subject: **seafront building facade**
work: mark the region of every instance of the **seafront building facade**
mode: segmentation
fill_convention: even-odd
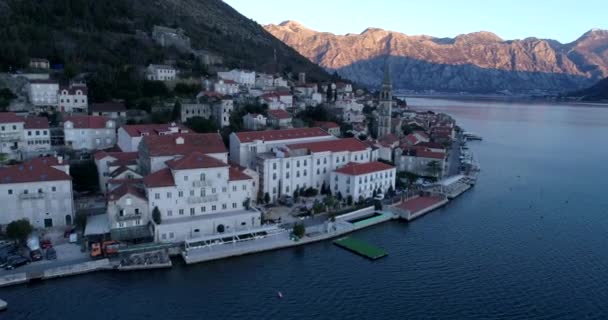
[[[45,157],[32,159],[21,164],[0,168],[0,201],[3,207],[0,216],[0,225],[6,225],[13,221],[26,218],[35,228],[46,228],[73,224],[74,207],[73,200],[72,178],[69,174],[69,165],[61,158]]]
[[[267,193],[274,202],[282,196],[292,196],[294,191],[310,188],[321,189],[323,185],[329,188],[331,172],[350,163],[363,163],[373,161],[373,152],[370,146],[354,138],[323,141],[294,144],[274,147],[268,152],[258,154],[256,160],[256,169],[260,176],[260,197],[264,197]]]
[[[205,154],[194,152],[189,155],[165,162],[167,167],[144,177],[149,212],[160,211],[160,220],[154,223],[154,239],[158,242],[178,242],[208,235],[228,233],[251,228],[259,227],[261,223],[261,213],[251,208],[251,204],[255,197],[255,180],[246,174],[239,168],[230,166],[225,162]]]
[[[340,193],[343,198],[352,197],[353,201],[362,201],[371,197],[376,193],[386,194],[388,190],[395,190],[396,170],[393,166],[380,162],[375,161],[364,163],[350,163],[332,172],[331,177],[331,189],[334,194]]]

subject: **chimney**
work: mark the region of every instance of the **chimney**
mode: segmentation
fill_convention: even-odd
[[[183,137],[178,137],[177,139],[176,137],[176,141],[175,139],[177,145],[182,145],[186,142],[185,141]]]
[[[63,162],[63,157],[61,156],[57,156],[57,159],[59,165],[60,163],[60,166]]]
[[[302,73],[299,73],[298,77],[298,81],[300,85],[305,85],[306,83],[306,74],[304,72],[300,72]]]

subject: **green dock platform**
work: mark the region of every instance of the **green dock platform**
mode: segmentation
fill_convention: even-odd
[[[372,260],[376,260],[386,256],[387,254],[384,250],[370,245],[362,241],[349,237],[344,237],[334,241],[334,244],[352,252]]]

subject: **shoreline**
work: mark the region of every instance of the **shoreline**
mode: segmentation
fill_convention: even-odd
[[[310,231],[302,238],[297,241],[289,239],[289,232],[285,231],[283,235],[287,235],[288,241],[270,242],[265,244],[258,242],[266,239],[251,240],[249,246],[236,244],[225,244],[221,246],[229,246],[234,249],[217,251],[213,247],[188,253],[182,252],[179,256],[189,265],[265,252],[291,248],[334,239],[343,236],[391,221],[399,220],[407,223],[412,222],[395,209],[395,204],[385,206],[382,211],[375,210],[372,206],[336,217],[336,228],[332,231],[322,232],[321,228],[328,228],[327,222],[323,224],[310,227]],[[0,288],[26,284],[34,282],[74,276],[102,271],[132,272],[161,269],[171,269],[173,264],[141,266],[130,268],[123,268],[107,259],[84,262],[46,269],[42,272],[32,273],[25,272],[8,274],[0,277]],[[378,213],[380,217],[373,218],[368,222],[353,224],[347,221],[367,216]],[[432,208],[423,208],[424,214],[415,213],[417,218],[436,210],[446,205],[449,200],[439,206],[432,206]]]
[[[399,98],[405,98],[407,102],[407,98],[423,99],[444,100],[471,101],[483,101],[513,103],[527,103],[542,104],[549,103],[561,105],[585,106],[598,107],[608,107],[608,101],[604,102],[599,101],[595,102],[591,101],[587,102],[583,101],[566,101],[543,98],[538,98],[527,96],[513,96],[513,97],[494,95],[452,95],[448,94],[442,95],[426,95],[422,94],[404,95],[394,95]]]

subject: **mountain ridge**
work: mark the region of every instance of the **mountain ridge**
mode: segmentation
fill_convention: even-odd
[[[312,61],[332,72],[336,71],[342,76],[369,86],[376,86],[381,79],[378,71],[387,59],[398,73],[394,77],[395,86],[400,89],[484,92],[541,90],[555,92],[571,91],[587,87],[602,78],[608,76],[608,30],[590,30],[573,42],[563,44],[555,40],[530,37],[520,40],[504,40],[492,32],[483,31],[459,35],[453,38],[440,38],[424,35],[411,36],[378,28],[368,28],[358,34],[337,35],[313,30],[296,21],[289,20],[277,25],[265,25],[265,29]],[[495,76],[502,76],[504,80],[496,79]]]

